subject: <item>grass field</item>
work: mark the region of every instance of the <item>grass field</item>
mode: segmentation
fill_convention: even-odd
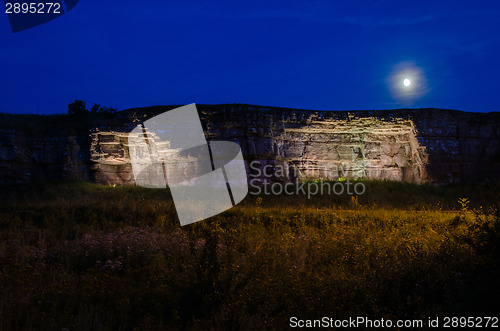
[[[168,191],[129,187],[108,187],[79,182],[44,183],[3,187],[0,197],[0,330],[143,330],[288,328],[290,316],[311,319],[327,316],[338,318],[365,316],[375,319],[424,319],[436,316],[493,316],[500,311],[499,257],[500,253],[500,187],[495,185],[434,187],[392,182],[365,181],[366,194],[358,197],[329,195],[313,196],[249,196],[238,206],[210,219],[183,227],[178,226],[175,210]]]

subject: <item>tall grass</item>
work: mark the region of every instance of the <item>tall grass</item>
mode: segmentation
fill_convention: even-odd
[[[250,196],[238,206],[210,219],[183,227],[178,226],[174,207],[167,190],[152,190],[135,187],[109,187],[77,182],[61,182],[5,187],[1,193],[0,216],[0,330],[138,330],[287,328],[290,316],[305,318],[368,316],[372,318],[423,318],[438,316],[482,316],[495,314],[499,307],[499,217],[496,204],[498,187],[435,187],[386,182],[367,182],[367,193],[354,200],[347,196],[315,196],[311,200],[298,196]],[[464,196],[471,201],[465,209],[457,200]]]

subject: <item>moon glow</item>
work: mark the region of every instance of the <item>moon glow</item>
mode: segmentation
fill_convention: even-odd
[[[423,69],[411,62],[400,62],[392,67],[392,69],[386,80],[391,96],[396,103],[402,106],[407,106],[414,105],[417,101],[428,93],[429,89]]]

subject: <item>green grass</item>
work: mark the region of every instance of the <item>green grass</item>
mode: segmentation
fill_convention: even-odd
[[[499,311],[499,190],[498,186],[469,187],[465,186],[435,187],[401,183],[366,181],[366,194],[355,199],[348,196],[322,195],[308,199],[304,196],[248,196],[240,205],[208,220],[180,228],[168,191],[128,187],[108,187],[79,182],[44,183],[3,187],[0,197],[0,330],[138,330],[287,328],[290,316],[309,319],[327,316],[342,318],[361,316],[390,319],[454,316],[492,316]],[[466,197],[471,201],[465,208],[457,200]]]

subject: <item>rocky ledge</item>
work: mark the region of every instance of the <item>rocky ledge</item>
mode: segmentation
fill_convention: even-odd
[[[271,181],[289,181],[298,178],[309,179],[361,178],[442,184],[461,183],[500,182],[500,113],[470,113],[450,110],[430,109],[411,109],[382,111],[314,111],[233,104],[229,105],[197,105],[207,140],[227,140],[237,142],[242,149],[249,174]],[[109,124],[97,123],[77,132],[63,128],[35,134],[22,127],[0,129],[0,183],[4,184],[49,179],[81,179],[103,184],[134,184],[129,153],[133,140],[129,140],[127,135],[137,123],[175,107],[151,107],[121,111]]]

